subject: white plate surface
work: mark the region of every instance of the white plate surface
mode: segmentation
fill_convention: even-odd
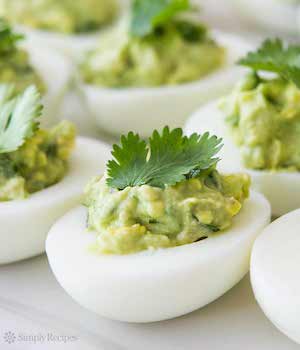
[[[266,318],[256,303],[252,293],[248,276],[228,293],[213,303],[202,309],[185,316],[170,321],[148,324],[130,324],[107,320],[97,316],[76,304],[63,290],[57,283],[48,266],[46,257],[42,256],[22,263],[0,267],[0,349],[34,350],[55,349],[82,349],[119,350],[123,349],[134,350],[151,350],[155,349],[172,350],[197,350],[201,349],[210,350],[295,350],[300,348],[278,331]],[[33,334],[37,332],[44,334],[50,330],[67,336],[74,335],[79,339],[71,344],[62,345],[50,343],[39,344],[16,342],[10,345],[4,342],[3,335],[8,329],[17,335],[22,332]]]

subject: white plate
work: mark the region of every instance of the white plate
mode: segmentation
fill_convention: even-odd
[[[86,342],[92,349],[105,350],[151,350],[155,349],[172,350],[242,350],[295,350],[300,348],[282,334],[269,322],[255,302],[248,277],[244,278],[240,283],[224,296],[206,307],[183,317],[168,321],[143,325],[122,323],[101,318],[77,305],[63,290],[57,283],[48,266],[46,257],[42,256],[19,264],[0,267],[0,349],[29,350],[44,350],[43,346],[37,344],[21,343],[16,343],[15,348],[4,343],[3,334],[6,329],[16,333],[35,332],[32,321],[42,327],[45,334],[50,328],[65,335],[76,335],[82,343],[81,349],[91,349],[87,346],[83,346]],[[7,321],[7,314],[12,314],[16,320],[15,324]],[[50,349],[60,349],[56,344]],[[74,342],[72,349],[77,349]]]

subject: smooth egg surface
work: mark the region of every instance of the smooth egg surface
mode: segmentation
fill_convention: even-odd
[[[78,207],[69,212],[52,227],[47,239],[46,248],[49,262],[54,274],[61,285],[79,304],[102,316],[112,319],[130,322],[151,322],[173,318],[188,313],[204,306],[219,297],[239,282],[249,269],[250,252],[255,239],[270,220],[270,207],[268,201],[260,194],[252,192],[250,199],[246,200],[243,208],[235,219],[232,227],[225,232],[195,243],[167,249],[149,250],[135,254],[123,255],[102,255],[91,251],[91,245],[96,242],[96,233],[86,231],[87,210],[83,207]]]
[[[77,34],[79,35],[71,34],[69,35],[50,31],[35,29],[23,26],[17,26],[18,31],[22,32],[31,43],[35,43],[46,46],[65,54],[70,57],[78,55],[84,50],[90,49],[99,38],[101,31],[99,31],[89,34]]]
[[[62,119],[67,119],[75,124],[80,135],[97,138],[100,137],[94,119],[91,117],[90,112],[86,106],[84,97],[81,91],[76,85],[74,77],[75,69],[73,61],[65,55],[54,48],[48,48],[36,42],[30,41],[24,45],[30,56],[31,63],[41,77],[45,84],[47,89],[46,93],[43,97],[43,102],[44,106],[43,115],[41,122],[44,127],[50,127],[54,125]]]
[[[105,167],[105,163],[110,155],[109,147],[102,143],[91,139],[78,137],[76,148],[71,157],[69,170],[63,179],[57,184],[35,193],[23,200],[16,200],[5,202],[0,202],[0,264],[10,263],[40,254],[45,251],[45,240],[48,232],[53,223],[65,213],[72,208],[79,205],[83,188],[89,179],[93,176],[103,172]]]
[[[41,77],[45,84],[47,90],[42,102],[44,105],[43,117],[41,120],[43,126],[46,127],[52,126],[62,119],[61,108],[63,102],[64,96],[68,90],[70,81],[73,73],[73,66],[70,60],[62,54],[51,48],[35,43],[27,41],[23,46],[29,54],[30,60],[33,67]]]
[[[251,281],[255,296],[259,304],[268,318],[272,321],[277,328],[296,342],[300,343],[300,275],[299,271],[300,261],[300,210],[296,210],[280,218],[267,227],[256,241],[253,250],[251,260]]]
[[[220,152],[220,156],[221,160],[218,167],[222,171],[226,173],[239,172],[248,172],[251,176],[253,183],[253,189],[264,194],[270,202],[272,207],[272,215],[279,216],[296,209],[300,207],[300,174],[297,172],[288,172],[280,171],[276,172],[256,170],[247,169],[243,166],[241,156],[238,148],[234,143],[228,131],[224,121],[224,114],[220,111],[216,102],[212,102],[201,108],[195,113],[191,117],[186,124],[185,131],[188,135],[194,132],[203,133],[207,131],[213,134],[223,138],[223,142],[224,146]]]
[[[234,67],[234,63],[242,56],[251,50],[251,46],[244,40],[236,36],[220,32],[213,32],[213,36],[219,44],[227,49],[227,62],[223,67],[198,81],[174,86],[169,86],[145,88],[128,88],[114,89],[85,84],[79,81],[78,84],[85,97],[87,107],[99,128],[109,134],[119,135],[131,131],[138,131],[140,135],[145,137],[150,135],[155,128],[161,128],[167,125],[174,127],[182,126],[190,114],[201,105],[228,92],[239,78],[243,76],[244,69],[240,67]]]

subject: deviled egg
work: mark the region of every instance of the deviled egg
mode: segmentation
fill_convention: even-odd
[[[111,23],[114,19],[118,11],[118,0],[41,0],[37,1],[33,0],[0,0],[0,15],[19,27],[19,29],[34,41],[38,41],[45,45],[52,46],[61,49],[68,54],[74,52],[81,50],[85,47],[89,47],[99,34],[99,30],[105,25]]]
[[[0,264],[9,263],[37,255],[44,252],[46,235],[55,220],[80,202],[81,193],[80,188],[87,180],[91,176],[99,171],[109,152],[106,146],[98,142],[80,137],[75,141],[76,132],[73,124],[65,121],[48,130],[40,129],[38,123],[42,108],[39,94],[36,87],[31,86],[18,95],[13,85],[0,85],[0,221],[1,225],[0,234]]]
[[[288,34],[297,34],[300,29],[300,0],[250,0],[252,1],[244,0],[233,0],[240,12],[247,19],[254,24],[258,24],[261,28],[268,29],[270,32],[275,33],[273,32]]]
[[[157,7],[149,0],[142,2],[133,2],[130,16],[102,36],[97,46],[85,54],[78,66],[78,83],[86,98],[87,105],[99,128],[110,134],[119,135],[136,129],[143,136],[149,136],[154,128],[161,128],[167,124],[171,126],[183,125],[187,115],[204,102],[221,95],[230,89],[241,73],[240,68],[232,68],[235,61],[249,50],[249,46],[239,38],[228,34],[216,32],[210,33],[206,26],[192,19],[183,17],[184,11],[190,9],[187,1],[186,6],[180,7],[173,6],[170,2],[165,2],[163,6]],[[145,17],[144,12],[151,14]]]
[[[266,228],[261,235],[256,241],[253,248],[251,260],[251,281],[256,299],[266,315],[281,332],[300,344],[300,291],[299,268],[300,260],[299,256],[300,242],[300,210],[296,210],[278,219]]]
[[[71,78],[73,69],[67,59],[53,50],[43,46],[32,45],[26,41],[19,43],[23,38],[23,36],[13,31],[11,27],[4,21],[0,19],[0,83],[13,83],[19,92],[25,88],[32,84],[36,85],[38,89],[43,96],[43,103],[45,108],[43,124],[47,126],[53,125],[55,117],[58,113],[66,87]]]
[[[181,129],[170,130],[166,127],[160,135],[156,130],[147,144],[132,132],[121,138],[121,146],[114,145],[112,154],[115,159],[107,162],[107,175],[93,178],[86,187],[83,202],[85,206],[75,208],[60,219],[51,229],[46,242],[46,249],[50,265],[61,286],[80,304],[104,317],[129,322],[152,322],[180,316],[206,305],[219,297],[236,284],[248,272],[251,247],[255,239],[270,220],[270,205],[262,195],[254,192],[249,193],[250,179],[246,174],[221,175],[216,168],[216,154],[220,148],[220,140],[214,136],[193,134],[190,138],[183,136]]]
[[[300,67],[297,63],[300,57],[300,47],[294,46],[286,47],[278,40],[267,40],[257,52],[250,54],[240,62],[256,69],[269,70],[271,75],[264,75],[253,70],[238,83],[230,95],[217,102],[210,103],[195,113],[187,123],[185,130],[188,134],[197,131],[207,130],[225,139],[220,168],[224,171],[247,171],[252,177],[255,189],[263,193],[271,201],[273,215],[278,216],[300,207],[300,136],[300,82],[298,78]]]

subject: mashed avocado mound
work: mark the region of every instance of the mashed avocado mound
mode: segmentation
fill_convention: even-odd
[[[28,86],[33,84],[37,86],[43,94],[46,90],[44,83],[38,74],[33,68],[30,64],[28,54],[26,51],[18,49],[12,52],[5,54],[1,54],[0,63],[0,83],[12,83],[16,85],[17,91],[21,91]]]
[[[30,194],[39,191],[52,185],[60,181],[64,176],[68,169],[68,160],[74,147],[75,141],[75,127],[67,121],[64,121],[49,130],[39,130],[30,138],[16,151],[9,153],[0,154],[0,201],[6,201],[26,198]]]
[[[122,137],[120,146],[114,145],[112,155],[116,158],[107,163],[107,176],[94,178],[86,187],[84,199],[84,204],[88,210],[87,228],[97,232],[97,241],[92,249],[103,254],[128,254],[150,249],[165,248],[178,246],[199,241],[226,229],[230,227],[234,216],[238,214],[249,193],[250,179],[247,174],[222,175],[217,172],[215,164],[219,160],[213,156],[219,151],[221,140],[207,134],[200,135],[194,134],[189,137],[183,136],[181,129],[170,130],[166,126],[161,135],[155,130],[149,141],[149,145],[132,133]]]
[[[203,25],[177,20],[156,28],[151,34],[141,37],[129,34],[128,25],[123,24],[118,28],[113,30],[102,37],[98,47],[88,53],[82,63],[80,68],[82,77],[85,83],[114,88],[129,87],[146,87],[181,84],[197,80],[209,74],[222,66],[225,60],[225,49],[217,45],[215,41],[211,39]]]
[[[259,170],[288,171],[300,171],[300,165],[300,49],[300,45],[287,45],[279,39],[266,39],[256,51],[248,53],[244,58],[240,59],[238,63],[251,69],[250,73],[239,83],[230,95],[221,101],[220,106],[226,117],[226,123],[236,144],[240,149],[243,161],[246,167]]]
[[[31,65],[29,59],[28,53],[24,50],[17,47],[17,42],[24,37],[13,32],[6,22],[0,19],[0,83],[4,84],[7,83],[12,83],[16,86],[16,91],[20,92],[30,85],[36,85],[41,93],[45,93],[46,89],[44,83],[41,78]]]
[[[104,24],[111,21],[116,14],[117,8],[115,0],[27,0],[0,0],[0,15],[15,24],[21,24],[36,29],[40,29],[59,32],[68,34],[77,33],[84,33],[93,31],[98,29]]]
[[[241,151],[242,158],[246,167],[253,169],[287,170],[296,171],[300,171],[300,89],[292,82],[281,78],[269,79],[262,79],[253,71],[237,86],[230,96],[226,97],[221,103],[221,108],[225,112],[227,124],[235,142]]]
[[[39,128],[38,118],[40,117],[42,109],[40,101],[40,95],[36,87],[32,86],[28,87],[23,93],[16,94],[14,85],[0,85],[0,201],[6,201],[26,198],[30,194],[39,191],[52,185],[60,181],[64,176],[68,169],[68,160],[74,147],[76,133],[74,125],[66,121],[62,121],[61,123],[49,130],[44,130]]]
[[[215,169],[202,176],[184,181],[174,186],[169,186],[164,189],[144,185],[139,187],[128,187],[121,191],[113,190],[106,185],[105,178],[97,177],[87,186],[85,196],[85,203],[88,207],[88,228],[98,232],[97,249],[103,254],[127,254],[149,249],[173,247],[195,242],[230,227],[234,216],[240,211],[243,201],[248,195],[250,181],[248,175],[230,175],[222,176]]]

